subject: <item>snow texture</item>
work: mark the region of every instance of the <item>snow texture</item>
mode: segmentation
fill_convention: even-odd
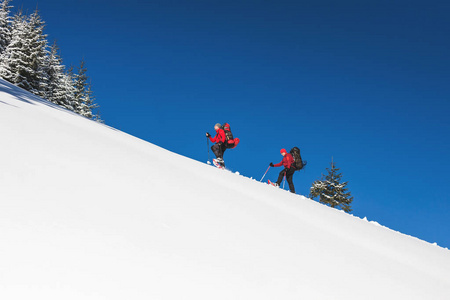
[[[0,299],[16,300],[127,299],[343,299],[450,299],[450,251],[360,219],[310,200],[230,172],[226,172],[168,151],[114,129],[69,112],[0,80],[0,135],[2,139],[0,150]]]

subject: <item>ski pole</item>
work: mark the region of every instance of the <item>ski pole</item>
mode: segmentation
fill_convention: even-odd
[[[260,182],[262,182],[262,181],[266,175],[269,170],[271,166],[268,167],[268,168],[261,179]]]
[[[207,141],[207,145],[208,157],[208,161],[210,164],[210,152],[209,141],[208,137],[206,137]]]

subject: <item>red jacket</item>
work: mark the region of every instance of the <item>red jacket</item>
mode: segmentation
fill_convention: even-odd
[[[217,132],[216,136],[213,139],[211,136],[209,137],[211,141],[211,142],[215,143],[219,143],[220,142],[225,143],[226,139],[226,137],[225,133],[223,129],[218,129]]]
[[[280,163],[274,165],[274,167],[279,167],[283,165],[286,169],[289,169],[294,162],[294,159],[290,153],[286,153],[286,155],[285,155]]]

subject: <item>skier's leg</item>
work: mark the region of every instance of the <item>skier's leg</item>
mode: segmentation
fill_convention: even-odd
[[[277,182],[276,182],[278,186],[280,185],[285,175],[285,169],[283,169],[279,174],[279,176]]]
[[[221,158],[223,158],[224,153],[226,150],[227,149],[225,144],[221,144]]]
[[[225,144],[222,143],[220,146],[220,157],[219,155],[218,159],[222,167],[225,167],[225,164],[223,158],[224,153],[226,149]]]
[[[286,173],[286,179],[289,185],[289,188],[291,192],[295,194],[295,188],[293,182],[293,176],[295,172],[295,170],[289,169]]]
[[[215,155],[216,157],[217,158],[222,157],[221,150],[221,148],[219,144],[214,144],[211,148],[211,149]]]

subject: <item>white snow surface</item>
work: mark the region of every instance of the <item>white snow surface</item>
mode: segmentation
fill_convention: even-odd
[[[310,200],[230,172],[226,172],[168,151],[142,140],[68,112],[0,80],[0,299],[58,299],[177,299],[450,299],[450,251],[322,205]]]

